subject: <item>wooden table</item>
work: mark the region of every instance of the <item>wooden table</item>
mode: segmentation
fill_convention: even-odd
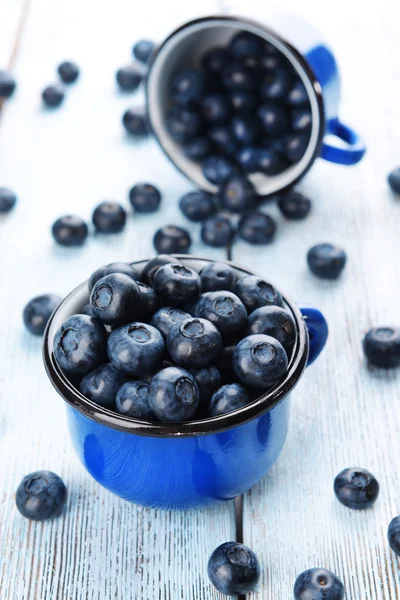
[[[1,290],[0,294],[0,600],[162,600],[222,598],[207,581],[206,564],[211,551],[222,542],[236,538],[234,503],[201,512],[166,512],[139,508],[116,498],[95,484],[78,462],[68,439],[63,406],[44,374],[40,341],[23,330],[21,311],[31,296],[46,292],[65,294],[99,265],[114,260],[132,260],[152,255],[152,234],[162,223],[186,223],[177,209],[177,198],[192,187],[169,164],[152,140],[134,144],[123,135],[119,119],[124,109],[143,100],[140,93],[132,97],[116,94],[113,78],[117,66],[129,62],[132,43],[142,36],[160,39],[179,23],[195,15],[229,8],[230,1],[202,0],[197,9],[186,0],[136,2],[95,0],[3,0],[0,6],[0,67],[11,66],[18,81],[18,92],[1,110],[0,137],[0,184],[14,188],[20,197],[16,210],[0,221]],[[348,600],[394,600],[400,597],[398,562],[386,542],[387,524],[400,511],[399,444],[400,416],[400,373],[367,370],[360,345],[364,332],[373,325],[399,324],[400,286],[399,260],[400,200],[393,197],[386,184],[386,173],[400,161],[399,111],[400,86],[399,9],[395,0],[367,3],[338,1],[331,5],[315,0],[302,0],[301,13],[325,31],[333,43],[343,74],[342,116],[364,134],[370,151],[361,165],[347,169],[318,162],[300,187],[313,201],[313,214],[303,223],[284,222],[272,207],[269,212],[277,216],[279,228],[276,243],[261,249],[239,242],[234,247],[232,258],[259,271],[298,300],[313,303],[325,312],[332,332],[325,352],[304,378],[294,393],[291,428],[284,451],[269,475],[243,498],[242,528],[244,542],[256,551],[262,564],[262,579],[251,599],[289,600],[296,575],[307,567],[324,566],[336,572],[345,582]],[[155,181],[163,189],[163,208],[153,217],[131,217],[123,235],[107,238],[91,236],[82,249],[63,249],[54,245],[49,230],[56,216],[73,211],[89,220],[93,207],[104,198],[127,202],[127,189],[139,180]],[[24,474],[41,468],[54,470],[64,478],[70,493],[65,517],[42,524],[25,521],[14,508],[14,492]],[[371,469],[381,484],[381,495],[374,509],[358,513],[342,507],[332,493],[333,478],[342,468],[356,465]],[[349,258],[345,273],[338,282],[320,282],[306,270],[305,251],[317,241],[334,241],[346,247]],[[52,113],[41,110],[40,90],[55,79],[55,67],[62,59],[76,59],[82,68],[82,80],[68,91],[64,107]],[[224,253],[200,245],[198,227],[193,227],[193,252],[222,258]],[[286,0],[287,9],[299,10],[296,0]]]

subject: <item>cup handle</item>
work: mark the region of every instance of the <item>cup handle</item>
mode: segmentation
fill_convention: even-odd
[[[328,335],[328,324],[323,314],[317,309],[307,305],[299,304],[298,306],[302,314],[308,330],[309,340],[309,355],[307,365],[308,366],[314,362],[314,361],[319,355],[323,349],[326,343]]]
[[[340,122],[338,119],[332,119],[328,124],[328,129],[327,133],[340,139],[345,145],[337,146],[332,144],[327,141],[323,141],[321,155],[323,159],[333,163],[344,165],[353,165],[359,162],[363,157],[366,151],[365,144],[363,140],[354,130]]]

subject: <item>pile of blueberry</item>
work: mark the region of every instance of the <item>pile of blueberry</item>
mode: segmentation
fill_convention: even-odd
[[[290,62],[274,45],[251,33],[243,31],[234,35],[226,47],[215,47],[203,55],[199,69],[187,69],[174,74],[170,84],[170,106],[167,118],[167,127],[174,140],[181,145],[185,155],[190,159],[201,163],[204,176],[212,183],[220,185],[239,170],[247,174],[260,173],[271,176],[281,173],[301,159],[309,143],[312,119],[309,98],[303,82]]]
[[[238,278],[238,272],[226,263],[209,262],[199,273],[170,256],[161,255],[148,262],[141,273],[128,263],[114,263],[100,268],[92,274],[89,280],[90,301],[80,312],[67,319],[56,333],[54,340],[54,355],[59,365],[86,397],[104,407],[138,419],[180,422],[207,416],[216,416],[239,409],[273,386],[285,375],[296,338],[295,322],[290,312],[284,308],[281,294],[269,283],[253,275]]]

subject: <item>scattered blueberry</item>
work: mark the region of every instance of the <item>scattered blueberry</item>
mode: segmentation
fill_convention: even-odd
[[[18,510],[22,515],[30,520],[41,521],[54,518],[60,515],[66,502],[67,496],[67,490],[63,481],[58,475],[49,471],[36,471],[24,477],[17,489],[16,496],[16,505]]]
[[[185,156],[190,160],[197,161],[208,156],[211,152],[212,147],[210,141],[208,137],[202,136],[204,137],[196,137],[186,142],[183,147],[183,151]]]
[[[201,222],[214,215],[218,212],[218,203],[215,196],[202,190],[198,190],[185,194],[180,200],[179,207],[182,212],[190,221],[197,222]]]
[[[136,137],[142,137],[146,136],[149,132],[149,128],[146,114],[144,109],[139,107],[135,107],[127,110],[123,115],[122,119],[122,123],[126,131],[130,134]]]
[[[200,295],[201,283],[200,277],[198,273],[192,269],[183,265],[174,263],[176,264],[167,264],[161,267],[156,271],[153,282],[155,290],[167,305],[174,306],[183,306],[195,302]]]
[[[227,48],[223,47],[217,47],[212,49],[203,55],[202,60],[202,65],[204,70],[214,75],[220,74],[224,67],[230,62],[231,58],[230,53]]]
[[[232,383],[223,386],[213,393],[209,403],[209,416],[217,416],[235,411],[249,403],[249,397],[247,391],[240,385],[236,383]]]
[[[118,326],[134,320],[140,315],[141,309],[142,296],[138,283],[131,277],[122,273],[112,273],[98,280],[91,291],[90,300],[94,316],[100,320],[103,324]]]
[[[388,176],[388,182],[390,187],[394,193],[399,195],[400,193],[400,167],[398,167],[391,171],[391,172]],[[0,91],[0,95],[1,97],[1,93]]]
[[[189,104],[193,102],[199,102],[203,97],[205,90],[205,85],[204,76],[200,72],[193,69],[188,69],[188,70],[177,73],[172,81],[171,92],[173,98],[180,104]]]
[[[229,109],[226,101],[223,95],[219,94],[208,94],[203,97],[200,103],[201,112],[204,118],[207,122],[215,124],[219,123],[223,123],[227,120],[229,113]]]
[[[155,421],[155,417],[149,405],[148,392],[149,385],[145,382],[140,380],[127,382],[119,389],[115,400],[117,412],[127,416],[143,420]]]
[[[294,220],[301,220],[307,217],[311,209],[311,201],[301,193],[293,190],[291,190],[279,196],[278,202],[278,206],[281,212],[287,219]]]
[[[199,403],[199,391],[197,383],[193,376],[187,371],[181,368],[173,367],[167,367],[158,372],[151,380],[148,393],[149,402],[151,409],[158,419],[164,422],[181,422],[189,420],[194,417]]]
[[[106,346],[107,336],[106,331],[101,323],[97,319],[81,314],[77,314],[70,317],[64,322],[56,333],[54,339],[54,354],[58,364],[63,370],[73,374],[85,375],[93,370],[98,366],[106,362]]]
[[[305,105],[309,104],[309,100],[307,91],[302,81],[298,79],[294,84],[287,97],[286,101],[291,105],[296,107]]]
[[[242,216],[239,222],[238,231],[240,237],[251,244],[259,245],[271,243],[274,239],[276,231],[276,224],[273,218],[267,214],[257,211],[252,212]]]
[[[340,579],[334,573],[322,568],[313,568],[301,573],[296,580],[293,591],[295,600],[344,600],[344,587]]]
[[[43,335],[48,321],[50,317],[62,300],[59,296],[52,294],[45,294],[32,298],[25,307],[23,313],[23,320],[26,327],[30,332],[36,335]]]
[[[72,215],[66,215],[56,220],[52,227],[52,234],[55,241],[62,246],[79,246],[84,243],[88,235],[88,226],[80,217]]]
[[[198,113],[190,107],[182,106],[173,106],[169,111],[166,118],[166,125],[170,134],[177,142],[184,143],[189,141],[195,137],[199,133],[202,123],[201,119]]]
[[[9,72],[4,70],[0,70],[0,99],[5,99],[11,97],[15,90],[16,86],[16,81]]]
[[[147,63],[155,47],[155,43],[153,41],[146,39],[142,39],[135,43],[133,47],[133,54],[136,59],[143,63]]]
[[[11,189],[4,187],[0,187],[0,214],[4,214],[7,213],[13,209],[17,201],[17,198],[15,194]]]
[[[230,63],[223,68],[221,75],[222,83],[226,89],[232,92],[237,91],[251,91],[256,89],[257,85],[256,77],[254,78],[250,70],[238,62],[236,63]]]
[[[106,201],[99,204],[95,209],[92,216],[92,221],[96,231],[103,233],[118,233],[122,231],[125,226],[126,220],[126,211],[119,203],[112,201]]]
[[[121,273],[130,277],[135,280],[138,280],[139,276],[137,271],[135,267],[128,263],[122,262],[113,262],[98,268],[97,270],[93,272],[88,281],[89,292],[91,292],[94,286],[99,280],[108,275],[115,273]]]
[[[69,61],[64,61],[59,65],[57,70],[60,77],[63,83],[70,84],[75,82],[78,78],[80,73],[79,68],[76,63]]]
[[[220,333],[216,327],[209,321],[202,318],[190,317],[181,323],[175,324],[171,329],[167,338],[167,348],[170,355],[175,364],[185,368],[202,368],[211,365],[219,354],[222,348],[222,338]]]
[[[234,91],[228,94],[228,99],[234,111],[239,112],[246,112],[250,111],[255,108],[256,104],[256,96],[250,92],[244,91]]]
[[[165,346],[163,338],[160,332],[150,325],[138,322],[134,322],[123,326],[111,332],[108,339],[107,346],[108,355],[110,360],[116,368],[125,373],[138,377],[154,373],[161,367],[165,352]]]
[[[287,130],[289,123],[284,109],[274,104],[267,103],[260,106],[257,112],[261,125],[265,132],[270,136],[278,136],[284,134]]]
[[[341,248],[332,244],[326,243],[321,243],[312,247],[307,254],[307,262],[309,267],[313,274],[320,278],[327,279],[337,279],[345,267],[347,257],[345,251]]]
[[[217,185],[220,185],[232,177],[236,170],[235,165],[226,158],[216,155],[211,155],[202,161],[202,172],[205,178],[210,182]]]
[[[282,306],[282,296],[273,285],[254,275],[247,275],[236,282],[233,292],[241,299],[249,314],[254,310],[262,306],[273,305]]]
[[[153,240],[153,244],[156,251],[161,254],[175,253],[178,254],[184,254],[188,252],[191,244],[191,237],[187,230],[175,225],[166,225],[156,231]]]
[[[202,292],[222,290],[231,291],[237,279],[237,275],[234,269],[229,264],[220,262],[209,262],[200,272]]]
[[[166,339],[170,331],[175,324],[181,323],[192,316],[188,313],[178,308],[172,307],[164,306],[157,311],[151,318],[150,324],[159,330],[165,339]]]
[[[226,542],[214,550],[208,562],[208,575],[212,583],[218,591],[229,596],[244,595],[253,590],[256,586],[260,577],[260,566],[257,557],[251,549],[243,545],[236,542]]]
[[[127,65],[117,70],[116,75],[116,80],[118,85],[120,89],[124,91],[131,92],[135,91],[140,85],[142,81],[143,77],[143,71],[134,65]]]
[[[149,183],[139,183],[132,187],[129,193],[129,199],[133,209],[139,213],[152,213],[158,211],[161,200],[161,193],[155,186]]]
[[[174,257],[167,254],[159,254],[159,255],[148,261],[145,266],[142,273],[143,280],[147,282],[152,286],[154,285],[153,279],[157,269],[166,264],[174,263],[175,264],[181,264],[179,260]]]
[[[334,481],[334,491],[338,500],[347,507],[352,509],[359,510],[365,509],[370,507],[374,504],[378,497],[379,491],[379,485],[374,475],[365,469],[359,468],[347,468],[340,472],[336,477]]]
[[[245,307],[238,297],[232,292],[226,290],[206,292],[201,295],[195,307],[196,315],[212,322],[219,330],[223,334],[238,332],[243,328],[247,320],[247,312]]]
[[[80,392],[85,396],[95,403],[103,407],[111,410],[115,408],[115,399],[118,391],[126,379],[124,375],[111,364],[104,364],[97,368],[92,372],[86,375],[82,380],[80,386]]]
[[[194,369],[190,369],[191,373],[195,379],[198,385],[200,398],[200,404],[204,405],[208,402],[212,395],[221,385],[221,375],[218,369],[214,366],[209,366],[204,368]]]
[[[219,214],[207,220],[202,224],[201,233],[201,239],[206,244],[213,247],[226,247],[231,243],[234,237],[235,231],[230,219],[227,215]]]
[[[55,108],[60,106],[64,99],[65,95],[63,88],[59,84],[55,84],[47,87],[43,90],[42,94],[42,98],[45,105],[50,108]]]
[[[252,208],[256,202],[257,198],[255,188],[247,178],[240,175],[234,175],[227,180],[221,187],[219,195],[222,206],[231,212],[236,213],[242,213]]]
[[[369,364],[381,368],[391,368],[400,366],[400,327],[379,327],[370,329],[365,336],[363,342],[363,349]]]
[[[396,555],[400,556],[400,516],[396,516],[398,517],[393,518],[388,528],[388,540],[391,548]]]
[[[296,329],[295,322],[291,314],[286,310],[278,306],[270,306],[263,306],[253,311],[248,318],[247,324],[246,335],[263,334],[277,339],[282,345],[289,357],[296,338]]]
[[[251,145],[256,141],[259,136],[260,132],[260,128],[256,118],[250,115],[238,115],[233,117],[231,121],[231,125],[233,137],[239,145],[243,146],[247,146]]]

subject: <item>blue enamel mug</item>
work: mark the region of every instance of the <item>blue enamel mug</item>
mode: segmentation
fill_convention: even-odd
[[[229,500],[249,490],[272,466],[281,452],[287,433],[290,408],[290,393],[302,376],[306,366],[315,360],[325,345],[328,333],[326,320],[317,309],[305,306],[300,307],[284,296],[284,304],[294,317],[296,328],[296,340],[285,378],[271,389],[246,406],[231,413],[216,417],[176,424],[135,420],[97,405],[82,395],[57,365],[53,353],[53,337],[64,320],[73,314],[79,313],[88,300],[89,293],[86,281],[67,296],[51,317],[44,336],[44,361],[47,373],[55,389],[66,402],[69,428],[73,445],[82,463],[95,480],[107,489],[126,500],[149,507],[168,509],[184,509],[205,507],[221,501]],[[180,261],[198,271],[208,263],[210,259],[179,255]],[[250,274],[247,270],[232,264],[240,277]],[[140,273],[147,261],[133,263]]]
[[[148,118],[153,132],[161,147],[179,170],[199,187],[214,193],[217,188],[204,178],[199,164],[185,156],[180,146],[170,134],[166,125],[166,117],[170,104],[169,90],[173,76],[183,69],[199,66],[202,55],[214,47],[226,45],[236,32],[244,30],[256,34],[277,48],[291,63],[305,85],[310,102],[312,122],[309,143],[301,159],[278,175],[269,176],[258,173],[249,176],[260,195],[270,195],[289,187],[302,178],[318,157],[342,165],[354,165],[361,160],[365,152],[364,142],[356,132],[339,120],[340,80],[338,66],[332,51],[319,32],[306,22],[296,16],[282,13],[270,13],[261,22],[258,8],[255,18],[238,16],[209,16],[188,22],[169,35],[154,53],[150,62],[146,85]]]

